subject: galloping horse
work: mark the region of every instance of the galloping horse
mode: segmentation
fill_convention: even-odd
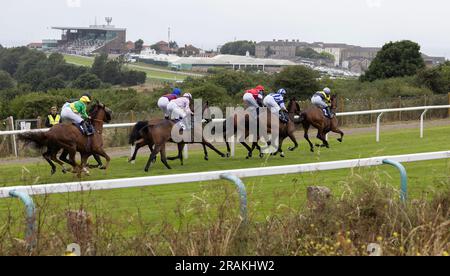
[[[135,161],[138,150],[142,147],[147,146],[150,148],[151,153],[145,169],[146,173],[149,170],[151,163],[155,161],[158,153],[161,153],[161,159],[164,165],[169,169],[171,169],[166,160],[173,160],[180,159],[181,164],[183,165],[183,159],[182,150],[186,144],[195,144],[197,143],[202,144],[204,151],[204,159],[207,160],[209,159],[206,147],[208,147],[222,157],[226,157],[226,155],[221,152],[210,143],[203,138],[203,133],[200,133],[201,136],[197,135],[192,135],[191,138],[195,136],[202,137],[202,141],[200,142],[192,141],[194,142],[188,142],[184,141],[177,143],[178,149],[178,155],[174,157],[166,157],[166,152],[165,144],[168,142],[174,142],[171,135],[172,129],[175,125],[173,121],[166,119],[161,119],[157,120],[153,120],[144,122],[138,122],[133,129],[130,135],[129,143],[135,147],[132,157],[129,159],[129,163]],[[209,108],[208,101],[203,106],[203,112]],[[195,128],[193,128],[194,132]]]
[[[289,119],[288,123],[279,122],[279,145],[277,151],[272,155],[277,155],[279,152],[281,157],[284,157],[285,155],[282,149],[282,145],[284,140],[288,137],[294,142],[294,147],[289,148],[290,151],[294,151],[298,146],[294,133],[295,131],[295,117],[300,115],[300,109],[299,104],[294,100],[296,99],[291,99],[288,105],[288,111]],[[249,115],[245,116],[245,120],[238,122],[237,115],[230,119],[234,119],[234,135],[236,135],[238,127],[238,123],[244,124],[245,130],[244,136],[246,140],[250,134],[249,129],[250,122],[249,121]],[[252,157],[254,148],[257,148],[260,152],[260,157],[263,157],[263,154],[261,153],[261,149],[257,142],[252,142],[252,147],[248,146],[244,141],[240,143],[246,148],[248,152],[247,159]],[[227,136],[226,131],[227,121],[225,121],[223,125],[223,130],[227,148],[227,155],[230,155],[230,147],[228,143],[226,138]],[[271,134],[271,116],[270,111],[267,115],[267,132]],[[260,139],[258,130],[257,141]]]
[[[303,126],[304,130],[304,137],[308,142],[310,146],[310,151],[314,153],[314,146],[310,140],[308,134],[310,126],[317,128],[318,130],[317,138],[323,142],[323,145],[316,144],[317,147],[325,147],[329,148],[329,144],[326,138],[327,133],[331,132],[337,133],[341,135],[337,140],[342,143],[344,134],[338,127],[338,122],[336,116],[331,119],[326,117],[321,109],[313,105],[300,114],[300,120]],[[337,95],[331,95],[331,109],[332,113],[336,114],[337,104]]]
[[[56,155],[60,149],[64,149],[69,155],[68,163],[72,166],[74,172],[79,166],[78,172],[80,176],[82,170],[87,171],[86,166],[88,157],[94,154],[104,157],[108,163],[100,169],[107,169],[110,162],[110,158],[103,149],[103,140],[102,136],[103,130],[103,123],[111,121],[111,111],[102,104],[97,101],[90,111],[91,120],[95,131],[94,135],[88,137],[82,134],[77,126],[70,124],[59,124],[54,126],[47,132],[29,132],[19,135],[19,139],[27,143],[33,143],[38,148],[42,148],[46,147],[47,151],[43,155],[44,159],[49,163],[52,168],[51,173],[53,174],[57,171],[53,161],[62,166],[64,174],[68,170],[64,167],[64,163],[57,159]],[[75,156],[78,151],[81,155],[81,165],[78,166],[75,160]]]

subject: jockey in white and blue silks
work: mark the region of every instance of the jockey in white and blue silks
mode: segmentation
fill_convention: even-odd
[[[280,89],[275,93],[271,93],[265,97],[263,102],[266,107],[270,108],[271,112],[278,115],[281,110],[287,111],[284,101],[284,95],[286,94],[286,90],[284,89]]]
[[[326,117],[330,118],[334,118],[330,108],[331,102],[331,92],[330,88],[326,87],[323,91],[319,91],[314,94],[311,99],[312,104],[316,105],[316,106],[324,111]]]
[[[271,113],[273,114],[280,115],[280,111],[284,111],[287,112],[287,110],[284,101],[284,95],[286,95],[286,90],[284,89],[280,89],[275,93],[271,93],[265,97],[263,102],[266,107],[270,108]],[[287,122],[287,118],[288,117],[284,116],[279,117],[281,118],[283,122]]]

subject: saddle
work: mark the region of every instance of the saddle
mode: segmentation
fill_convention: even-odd
[[[81,124],[71,123],[78,128],[77,129],[81,132],[82,135],[86,136],[90,136],[94,135],[95,129],[94,131],[94,127],[90,124],[86,122],[84,125],[87,126],[85,127],[82,125],[84,124]]]

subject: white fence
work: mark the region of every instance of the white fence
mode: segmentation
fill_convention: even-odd
[[[442,159],[450,158],[450,151],[422,153],[403,155],[375,157],[370,158],[347,160],[294,165],[267,167],[219,171],[202,172],[183,174],[118,179],[80,182],[38,185],[7,187],[0,188],[0,198],[10,197],[10,191],[23,192],[32,195],[36,195],[62,193],[99,190],[105,190],[125,188],[151,186],[182,183],[198,182],[216,180],[221,179],[223,174],[231,174],[239,178],[258,177],[274,175],[283,175],[310,172],[375,166],[382,165],[384,160],[389,160],[401,163]]]
[[[412,107],[400,108],[388,109],[372,110],[362,111],[348,112],[338,113],[335,115],[339,117],[350,116],[358,116],[363,115],[378,114],[376,126],[376,142],[380,142],[381,119],[384,113],[413,111],[424,110],[420,117],[420,138],[423,138],[424,134],[424,116],[428,110],[445,109],[450,109],[450,105],[440,105],[438,106],[432,106]],[[17,145],[15,141],[15,135],[22,133],[28,132],[31,130],[12,130],[10,131],[0,131],[0,136],[13,135],[14,137],[13,141],[14,141],[15,152],[17,153]],[[103,127],[108,128],[122,128],[133,127],[136,123],[122,123],[120,124],[108,124]],[[50,129],[36,129],[30,131],[47,131]],[[234,156],[234,143],[232,143],[232,149],[231,155]],[[187,157],[187,145],[184,150]],[[223,119],[217,119],[214,121],[223,121]]]
[[[241,216],[246,223],[247,219],[247,197],[245,187],[240,178],[269,176],[270,175],[281,175],[320,171],[376,166],[387,164],[395,166],[399,169],[401,177],[401,192],[400,194],[402,201],[406,201],[407,195],[407,177],[405,168],[399,162],[410,162],[442,159],[446,159],[450,158],[450,151],[444,151],[442,152],[437,152],[402,155],[338,161],[273,167],[267,167],[243,169],[224,171],[201,172],[184,174],[144,177],[80,182],[8,187],[0,188],[0,198],[19,197],[26,204],[27,216],[26,241],[31,248],[35,243],[36,222],[35,208],[31,195],[38,195],[76,192],[85,191],[104,190],[174,184],[207,181],[225,179],[233,182],[237,185],[240,195],[240,202]]]

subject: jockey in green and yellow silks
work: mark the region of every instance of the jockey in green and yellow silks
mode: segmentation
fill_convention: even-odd
[[[78,101],[71,103],[67,103],[63,106],[61,114],[61,118],[64,119],[69,120],[76,124],[80,126],[83,131],[85,135],[93,135],[92,127],[87,123],[88,118],[89,120],[89,116],[87,113],[87,106],[92,100],[87,96],[82,96]]]

